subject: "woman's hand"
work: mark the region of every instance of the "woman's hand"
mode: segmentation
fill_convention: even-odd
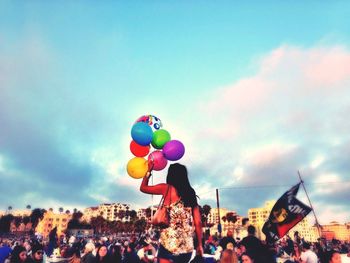
[[[196,255],[198,255],[203,256],[204,252],[202,245],[198,245],[196,251]]]

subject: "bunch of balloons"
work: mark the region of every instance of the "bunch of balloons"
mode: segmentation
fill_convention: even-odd
[[[159,171],[166,167],[168,161],[177,161],[185,154],[185,146],[179,140],[172,140],[169,132],[162,128],[162,122],[158,117],[151,115],[144,115],[137,119],[133,126],[132,125],[131,134],[132,140],[130,144],[130,148],[131,152],[135,157],[130,160],[127,165],[127,173],[133,178],[138,179],[145,176],[149,168]],[[155,149],[151,151],[151,145]]]

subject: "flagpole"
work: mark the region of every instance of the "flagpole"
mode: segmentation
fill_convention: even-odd
[[[216,195],[217,203],[218,219],[218,228],[219,236],[221,239],[222,229],[221,223],[220,212],[219,197],[219,192],[217,188],[216,191]]]
[[[300,184],[301,183],[307,197],[308,201],[313,213],[315,220],[319,236],[320,239],[322,235],[321,236],[320,223],[319,225],[318,220],[315,212],[310,199],[305,187],[304,182],[301,177],[299,170],[298,171],[298,175],[300,180]]]

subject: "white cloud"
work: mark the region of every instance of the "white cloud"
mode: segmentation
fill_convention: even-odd
[[[220,182],[222,187],[236,183],[228,178],[218,180],[214,175],[218,174],[218,169],[224,169],[237,179],[244,179],[253,168],[260,167],[270,167],[269,173],[282,168],[289,164],[293,170],[280,172],[274,178],[284,181],[301,168],[311,168],[315,171],[304,176],[310,183],[334,180],[341,181],[346,178],[346,174],[337,174],[336,170],[330,170],[323,174],[317,174],[320,167],[328,163],[323,153],[333,147],[341,147],[342,142],[349,140],[350,128],[346,125],[350,102],[350,52],[346,46],[303,48],[284,45],[261,57],[257,64],[257,74],[242,79],[233,84],[218,88],[210,94],[202,94],[201,101],[196,105],[200,109],[198,114],[194,113],[188,119],[190,145],[193,163],[205,170],[207,176],[199,180],[199,185],[210,178],[206,189],[216,186]],[[317,186],[309,190],[319,193],[321,187]],[[336,163],[332,163],[333,169],[342,168]],[[333,186],[321,191],[334,191]],[[329,203],[329,210],[332,210],[333,203]]]

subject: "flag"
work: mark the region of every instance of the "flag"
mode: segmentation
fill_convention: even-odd
[[[265,235],[268,242],[272,243],[278,240],[288,233],[288,231],[301,221],[312,209],[308,206],[304,204],[296,198],[299,189],[300,183],[298,183],[282,195],[273,207],[271,211],[268,219],[265,223],[262,230]]]

